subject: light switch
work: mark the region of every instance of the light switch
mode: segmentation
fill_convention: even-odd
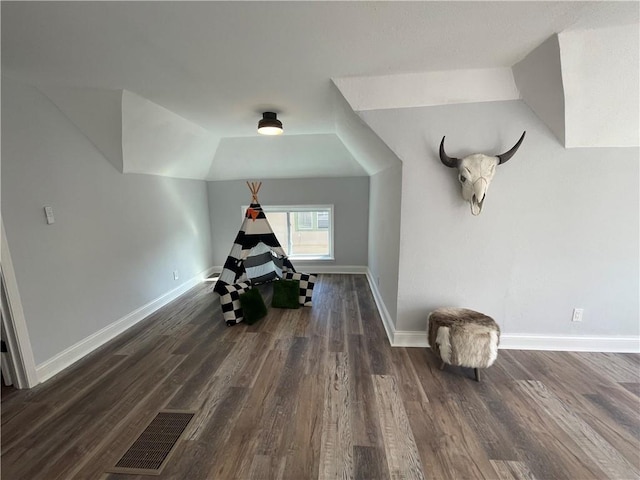
[[[48,206],[45,206],[44,209],[46,217],[47,223],[48,224],[53,224],[55,221],[52,207]]]

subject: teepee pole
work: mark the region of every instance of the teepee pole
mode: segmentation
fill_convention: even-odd
[[[252,194],[252,203],[259,203],[258,200],[258,193],[261,187],[262,183],[263,182],[252,182],[246,181],[247,185]]]

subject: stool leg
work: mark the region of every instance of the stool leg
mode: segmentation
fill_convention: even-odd
[[[475,380],[478,382],[480,382],[480,373],[478,368],[474,368]]]

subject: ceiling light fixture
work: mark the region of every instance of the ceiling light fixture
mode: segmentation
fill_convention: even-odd
[[[283,129],[282,124],[277,118],[276,113],[272,112],[263,112],[263,118],[259,121],[258,126],[258,133],[265,135],[279,135],[283,133]]]

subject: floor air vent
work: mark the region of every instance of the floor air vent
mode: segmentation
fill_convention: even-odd
[[[109,473],[148,475],[159,475],[165,466],[178,440],[194,416],[196,412],[177,410],[161,410],[124,454],[113,468],[108,469]]]

